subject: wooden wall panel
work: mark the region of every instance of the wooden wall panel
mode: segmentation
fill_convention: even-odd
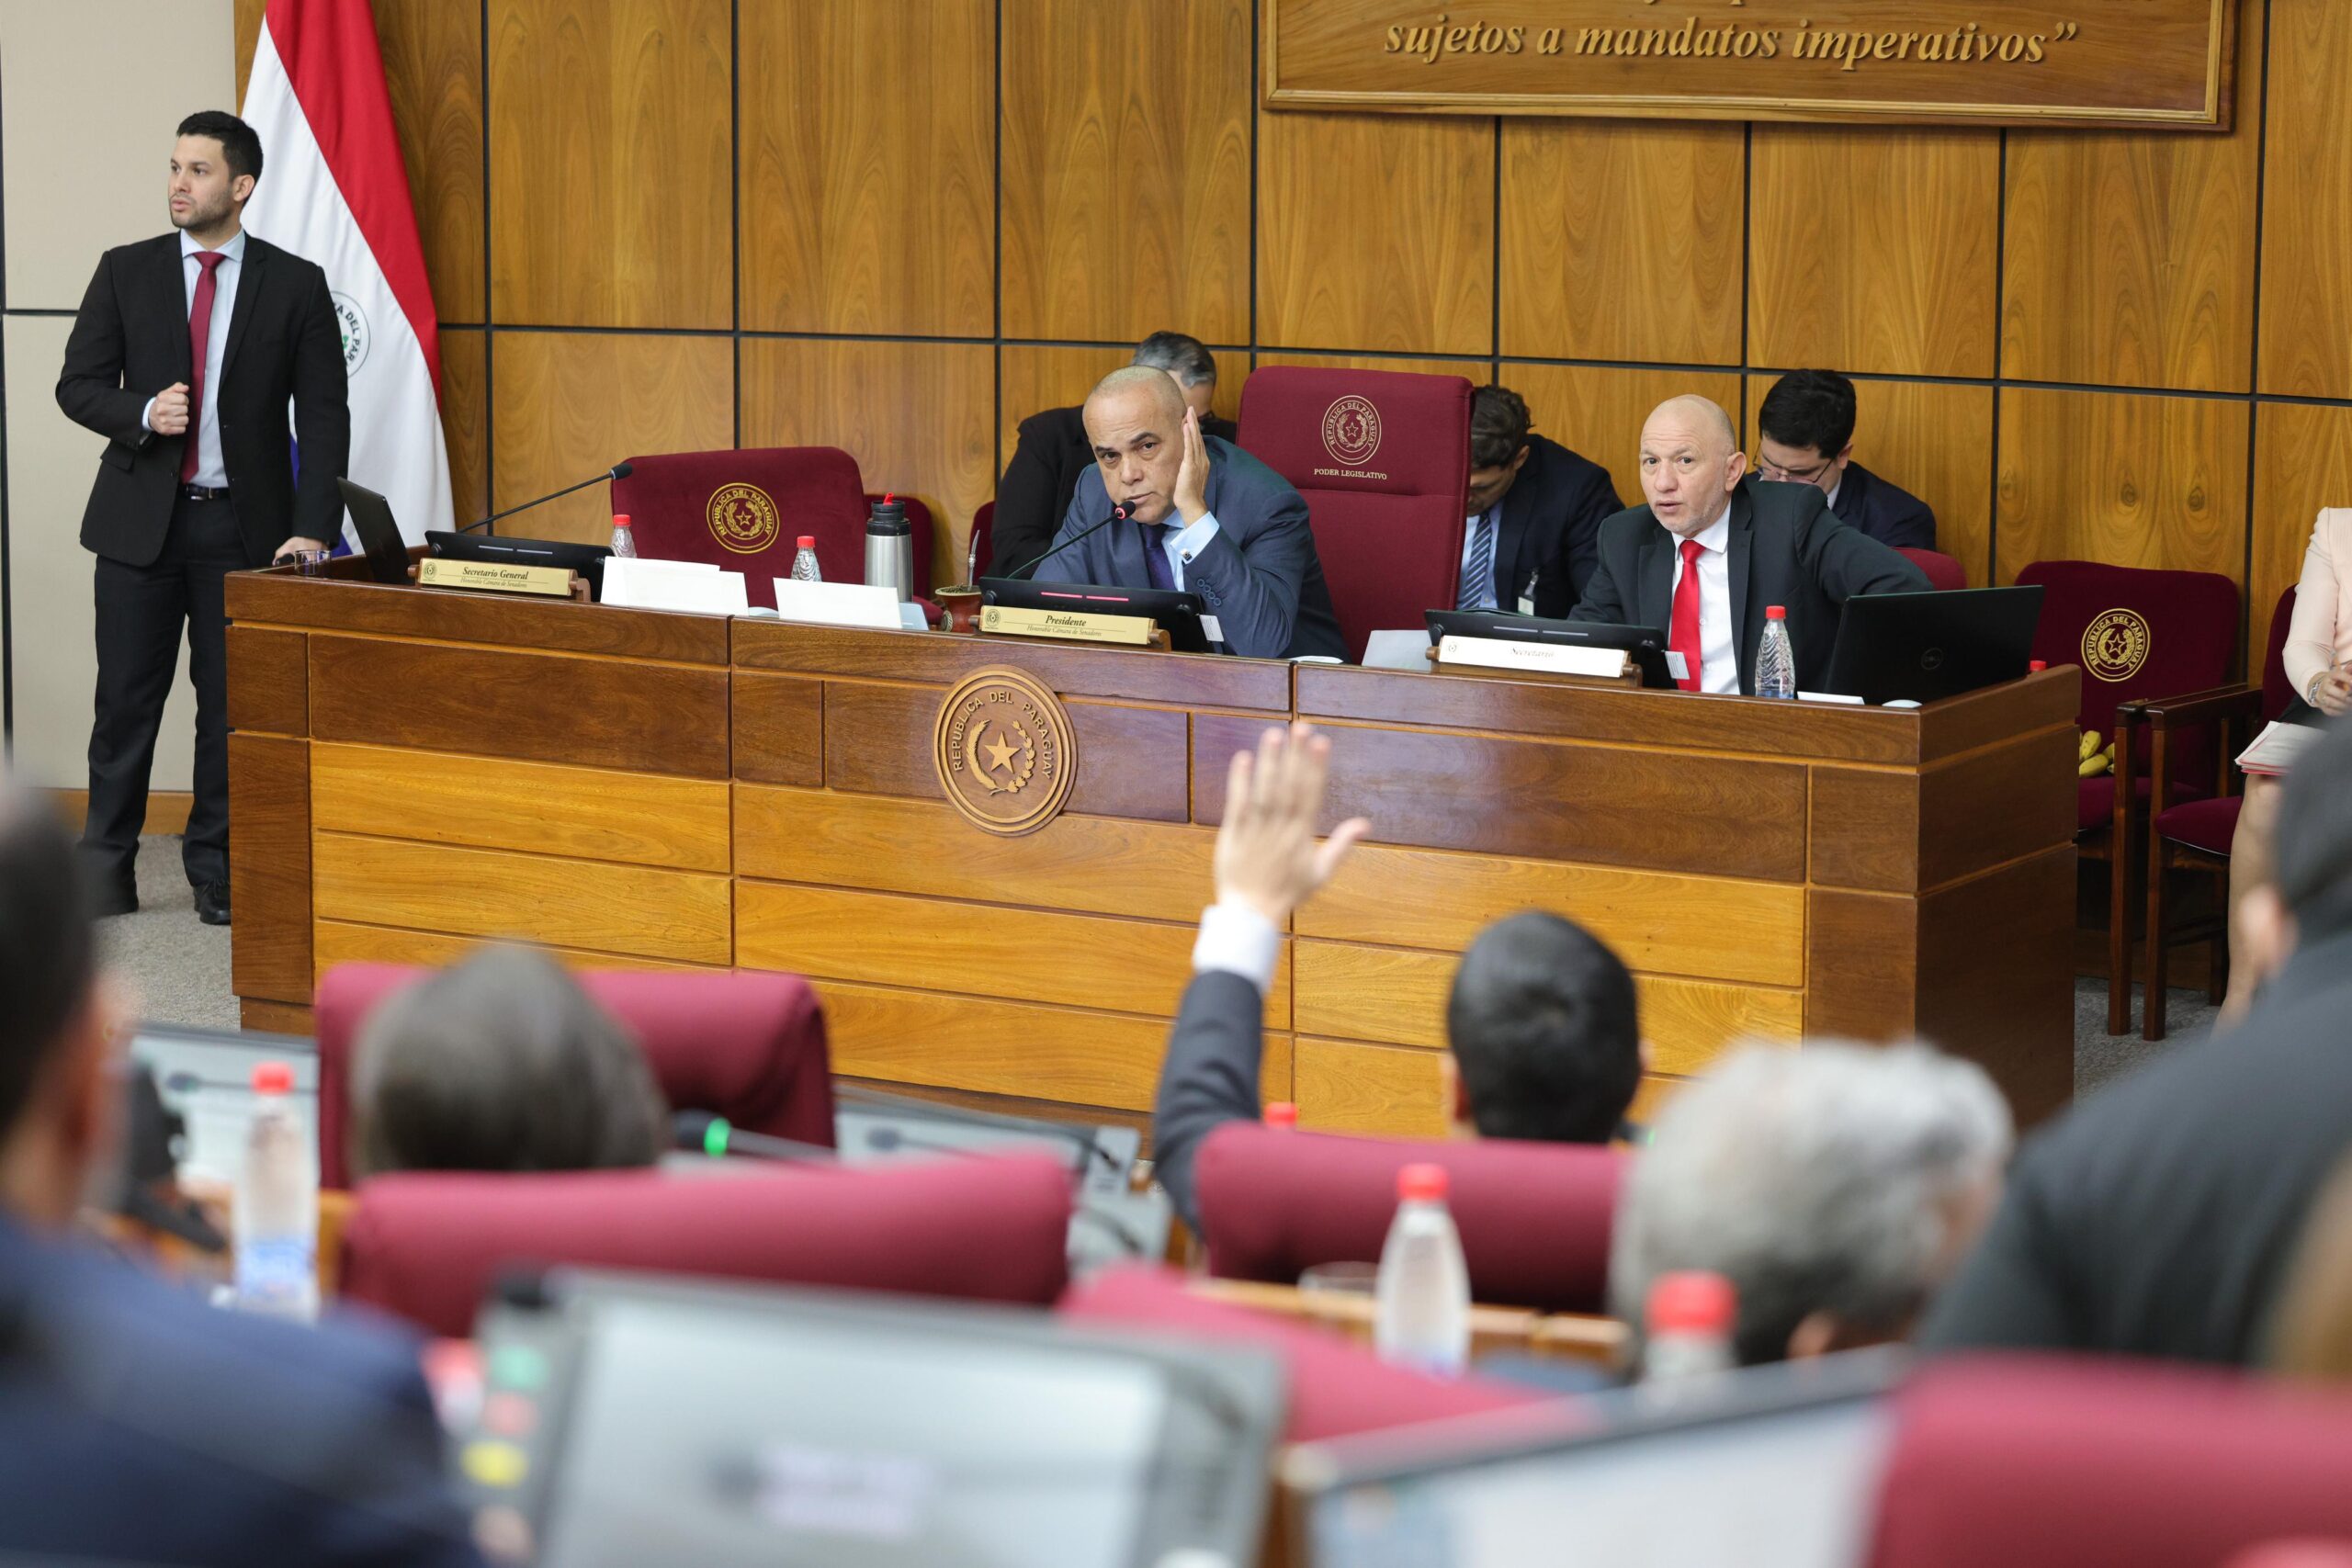
[[[1936,512],[1938,548],[1962,562],[1973,586],[1985,586],[1992,539],[1993,499],[1992,456],[1995,390],[1991,388],[1951,383],[1866,379],[1856,382],[1855,461],[1926,501]],[[1753,374],[1747,378],[1746,431],[1751,460],[1758,448],[1758,411],[1778,377]]]
[[[767,4],[740,7],[741,297],[745,328],[805,332],[986,336],[994,320],[994,6],[990,0],[858,0],[857,4]]]
[[[1168,1028],[1163,1020],[1023,1003],[969,998],[829,981],[818,987],[826,1012],[829,1047],[835,1074],[975,1092],[1030,1097],[1130,1111],[1150,1110]]]
[[[300,736],[308,735],[308,637],[304,633],[245,625],[231,625],[225,633],[226,659],[232,675],[227,705],[227,721],[233,729]]]
[[[486,333],[444,329],[439,335],[442,368],[440,410],[457,520],[460,525],[490,513],[489,425]]]
[[[993,349],[984,344],[754,339],[742,343],[741,440],[744,446],[823,445],[841,446],[856,459],[867,491],[897,491],[921,499],[932,512],[934,527],[933,581],[959,581],[972,514],[994,494]]]
[[[232,991],[241,997],[307,1005],[311,985],[312,865],[308,741],[280,736],[233,734],[228,739],[232,829],[238,848],[231,862],[232,898],[238,922],[231,951]]]
[[[1741,362],[1745,294],[1746,130],[1739,125],[1561,119],[1511,119],[1502,129],[1500,218],[1501,352],[1512,355],[1736,365]]]
[[[1307,1130],[1439,1139],[1448,1134],[1452,1115],[1443,1087],[1442,1052],[1306,1038],[1295,1041],[1293,1097],[1299,1109],[1299,1126]]]
[[[1754,128],[1750,186],[1749,364],[1776,367],[1816,367],[1886,374],[1989,377],[1994,365],[1999,141],[1994,131],[1760,125]]]
[[[1395,116],[1265,114],[1260,117],[1259,342],[1310,349],[1474,355],[1492,353],[1495,133],[1491,119]]]
[[[1253,0],[1188,0],[1182,5],[1101,5],[1095,0],[1003,0],[1001,113],[1002,331],[1007,337],[1131,342],[1161,328],[1185,331],[1210,344],[1245,342],[1250,332]]]
[[[2352,408],[2265,403],[2256,412],[2256,450],[2251,573],[2248,583],[2250,677],[2256,679],[2269,617],[2278,599],[2300,576],[2318,510],[2324,507],[2352,505]]]
[[[1608,469],[1620,500],[1627,505],[1642,504],[1638,458],[1641,428],[1654,408],[1671,397],[1693,392],[1713,399],[1737,422],[1741,415],[1742,384],[1738,374],[1651,369],[1506,364],[1502,368],[1503,380],[1528,400],[1535,429]]]
[[[492,307],[497,321],[582,326],[722,328],[731,325],[733,223],[730,197],[732,71],[730,0],[490,0]]]
[[[2261,287],[2262,312],[2260,389],[2277,395],[2352,398],[2352,97],[2344,87],[2352,75],[2352,8],[2335,0],[2272,0]]]
[[[2263,5],[2242,6],[2236,126],[2227,136],[2013,131],[2008,136],[2002,370],[2007,378],[2205,390],[2245,390],[2252,374],[2256,197],[2260,157]]]
[[[484,320],[483,231],[484,224],[481,6],[478,0],[404,0],[373,8],[379,48],[436,313],[443,321],[478,322]]]
[[[2248,406],[2231,400],[2011,388],[2002,391],[1996,555],[1999,581],[2008,582],[2024,565],[2041,558],[2087,558],[2131,566],[2192,569],[2241,576],[2245,541]]]
[[[234,51],[237,102],[243,106],[248,85],[253,54],[261,28],[268,0],[233,0]]]
[[[320,976],[338,964],[351,962],[381,963],[439,968],[454,964],[492,941],[338,920],[321,919],[314,922],[312,942],[314,971]],[[538,943],[533,946],[571,968],[696,972],[716,967]]]
[[[733,345],[724,337],[501,332],[493,342],[494,502],[503,508],[564,487],[635,455],[729,447],[733,442]],[[609,489],[599,485],[546,505],[505,526],[526,536],[603,544],[611,536]]]

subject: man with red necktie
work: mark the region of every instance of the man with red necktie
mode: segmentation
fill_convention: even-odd
[[[182,854],[199,918],[211,925],[230,922],[224,575],[307,549],[322,549],[340,533],[349,426],[343,333],[321,267],[242,231],[240,215],[262,171],[262,146],[251,128],[232,114],[207,110],[180,124],[166,186],[173,233],[104,254],[70,333],[56,398],[66,415],[107,439],[82,525],[81,544],[94,553],[97,680],[89,760],[88,813],[79,852],[101,915],[136,909],[134,867],[158,726],[185,622],[197,702],[194,793]]]
[[[1764,482],[1747,475],[1729,416],[1708,399],[1688,394],[1658,405],[1644,426],[1638,465],[1646,504],[1623,511],[1601,524],[1597,566],[1570,619],[1667,628],[1668,648],[1682,660],[1682,689],[1722,694],[1754,693],[1757,654],[1769,606],[1785,606],[1800,690],[1820,690],[1835,640],[1840,605],[1857,594],[1928,591],[1930,583],[1905,557],[1837,518],[1817,486]]]

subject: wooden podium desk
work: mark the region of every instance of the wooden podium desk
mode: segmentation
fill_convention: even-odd
[[[838,1072],[924,1094],[1132,1119],[1148,1116],[1166,1032],[1187,977],[1230,753],[1295,713],[1331,735],[1333,816],[1368,815],[1373,837],[1296,919],[1267,1003],[1266,1097],[1295,1100],[1305,1126],[1439,1134],[1444,998],[1457,954],[1487,921],[1527,907],[1565,912],[1609,941],[1639,976],[1653,1102],[1738,1036],[1925,1036],[1986,1065],[2026,1120],[2044,1116],[2071,1094],[2076,671],[2065,668],[1917,711],[1869,710],[1442,672],[1404,673],[957,636],[842,630],[289,576],[278,570],[228,580],[234,984],[249,1025],[303,1029],[315,976],[343,960],[443,961],[481,938],[526,938],[584,964],[795,970],[820,987]],[[1075,737],[1073,781],[1062,813],[1026,838],[983,832],[946,802],[933,755],[934,722],[948,686],[990,665],[1025,671],[1060,697]]]

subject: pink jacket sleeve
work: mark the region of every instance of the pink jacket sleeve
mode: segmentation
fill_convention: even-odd
[[[2345,579],[2352,570],[2352,508],[2330,508],[2320,511],[2301,573],[2283,657],[2286,674],[2297,695],[2305,695],[2314,677],[2346,657],[2345,649],[2352,641],[2352,592]]]

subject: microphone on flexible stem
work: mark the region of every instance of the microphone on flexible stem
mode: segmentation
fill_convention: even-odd
[[[1015,580],[1024,578],[1028,572],[1046,559],[1116,522],[1124,520],[1133,515],[1129,503],[1114,503],[1109,515],[1066,541],[1059,542],[1012,571],[992,574],[1000,578]]]
[[[487,529],[494,534],[492,525],[498,521],[598,483],[626,479],[633,472],[633,463],[623,461],[604,472],[572,485],[514,507],[486,516],[458,530],[459,534]]]
[[[704,1154],[714,1158],[737,1157],[782,1162],[831,1164],[838,1158],[835,1149],[737,1129],[724,1118],[706,1111],[680,1111],[673,1116],[673,1148]]]

